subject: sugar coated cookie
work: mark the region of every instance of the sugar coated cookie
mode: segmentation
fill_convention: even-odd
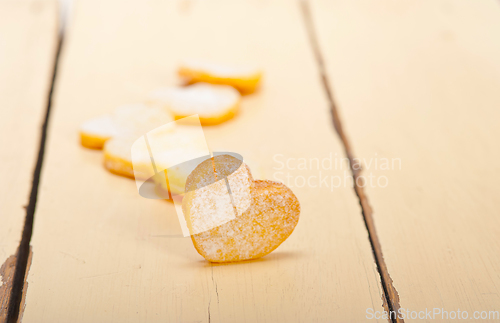
[[[176,87],[159,89],[151,93],[150,98],[150,102],[160,105],[167,109],[174,115],[175,119],[179,119],[194,115],[198,115],[202,125],[209,125],[218,124],[232,118],[238,111],[241,97],[238,91],[231,87],[226,85],[216,85],[204,83],[199,83],[184,87]]]
[[[173,194],[183,194],[185,191],[185,187],[186,181],[191,172],[197,167],[197,160],[192,160],[192,162],[186,162],[169,167],[164,170],[166,176],[155,176],[153,179],[159,190],[165,194],[169,192]],[[203,151],[195,151],[191,149],[175,149],[163,154],[157,163],[161,165],[173,164],[168,161],[174,158],[181,156],[186,156],[186,160],[193,155],[202,155]],[[171,153],[172,157],[169,156]]]
[[[204,137],[200,139],[199,134],[201,130],[196,127],[186,126],[177,126],[173,127],[168,126],[157,128],[147,133],[149,148],[144,141],[136,142],[143,139],[146,134],[142,136],[130,135],[118,135],[108,140],[104,146],[104,167],[115,174],[127,177],[145,180],[151,179],[163,189],[167,192],[169,188],[164,176],[154,177],[156,171],[167,171],[171,191],[175,193],[183,193],[187,177],[196,165],[189,164],[184,162],[209,153]],[[154,168],[152,163],[154,159]]]
[[[93,119],[87,121],[82,124],[80,130],[80,138],[82,146],[93,149],[102,149],[105,142],[118,133],[116,125],[111,115],[104,115],[106,116],[97,117]]]
[[[172,121],[173,119],[169,113],[160,108],[148,106],[141,104],[118,107],[113,113],[92,119],[85,122],[81,125],[80,134],[81,144],[85,147],[95,149],[102,149],[106,141],[117,135],[132,135],[145,133],[149,130]]]
[[[105,142],[103,151],[104,155],[104,167],[109,171],[114,174],[131,178],[135,178],[134,173],[132,160],[131,153],[131,149],[132,145],[137,138],[133,136],[122,135],[113,137]]]
[[[254,92],[258,87],[263,73],[257,68],[251,66],[235,65],[227,65],[219,64],[203,61],[189,60],[181,64],[178,71],[179,76],[183,78],[189,83],[204,82],[216,84],[222,84],[229,85],[237,89],[242,93],[245,94]]]
[[[196,249],[206,260],[213,262],[228,262],[245,260],[257,258],[267,255],[274,250],[289,237],[298,222],[300,211],[300,206],[298,200],[291,190],[281,183],[263,180],[254,181],[248,167],[235,158],[227,155],[222,155],[207,160],[202,163],[190,174],[186,183],[186,194],[182,202],[183,212],[192,234],[191,238]],[[231,195],[229,208],[226,195],[229,190]]]

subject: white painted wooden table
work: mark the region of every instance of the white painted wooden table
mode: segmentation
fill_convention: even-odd
[[[448,321],[458,309],[469,321],[500,322],[500,242],[498,190],[500,148],[497,142],[500,98],[500,4],[493,0],[326,1],[252,0],[163,1],[151,0],[81,0],[68,7],[66,23],[58,23],[57,4],[50,0],[0,0],[0,120],[3,152],[0,161],[0,278],[1,322],[273,322]],[[133,181],[109,174],[102,166],[102,152],[83,149],[78,143],[78,126],[85,120],[109,112],[119,105],[143,101],[152,89],[179,83],[174,71],[184,58],[200,58],[231,62],[252,62],[262,67],[265,74],[261,90],[244,98],[240,115],[227,123],[203,129],[211,149],[238,152],[258,167],[259,177],[284,180],[298,196],[302,209],[300,221],[292,236],[273,253],[259,260],[227,264],[210,264],[195,251],[189,238],[182,238],[172,203],[139,197]],[[58,25],[62,25],[63,47],[57,57]],[[406,315],[391,319],[383,318],[384,311],[399,311]],[[42,127],[51,97],[46,139]],[[336,161],[338,166],[330,168],[316,161]],[[53,94],[50,90],[55,61],[57,65]],[[322,177],[341,182],[320,182]],[[344,163],[350,157],[352,170]]]

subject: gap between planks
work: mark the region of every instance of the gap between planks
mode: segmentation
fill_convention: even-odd
[[[40,177],[45,149],[47,130],[52,102],[52,97],[63,39],[63,31],[62,29],[57,41],[57,48],[53,63],[52,78],[48,95],[44,121],[41,127],[41,136],[36,164],[33,175],[32,186],[29,198],[29,202],[26,208],[26,216],[20,244],[18,250],[13,282],[8,309],[6,323],[16,323],[21,316],[22,311],[21,304],[26,292],[27,282],[25,282],[29,269],[30,260],[32,255],[32,252],[30,243],[33,230],[34,216],[37,200]]]
[[[299,0],[304,21],[314,55],[316,59],[323,86],[330,104],[332,121],[334,127],[341,141],[350,164],[350,168],[353,176],[354,190],[359,200],[365,225],[368,232],[368,236],[374,258],[380,277],[384,293],[383,305],[385,310],[389,313],[398,313],[400,308],[399,299],[399,295],[394,285],[383,256],[382,250],[376,230],[373,218],[373,211],[371,207],[367,196],[364,191],[364,183],[359,184],[358,179],[364,180],[360,175],[363,169],[359,168],[357,169],[353,168],[355,155],[342,125],[337,106],[331,89],[331,85],[325,68],[324,61],[316,35],[313,19],[311,14],[308,0]],[[393,317],[389,314],[389,322],[398,323],[404,323],[404,320],[398,316]]]

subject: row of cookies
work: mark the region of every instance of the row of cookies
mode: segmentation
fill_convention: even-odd
[[[242,66],[228,66],[199,61],[187,61],[179,67],[178,74],[188,86],[161,88],[151,92],[145,103],[119,107],[110,113],[87,121],[82,124],[80,130],[80,140],[82,145],[87,148],[104,150],[104,166],[111,172],[123,176],[135,178],[130,151],[132,143],[142,135],[171,121],[197,115],[202,125],[215,125],[230,119],[237,114],[241,99],[241,93],[247,94],[255,91],[259,85],[262,74],[257,68]],[[173,149],[167,145],[173,136],[180,137],[180,133],[176,136],[177,131],[172,131],[158,140],[165,139],[165,149]],[[189,129],[182,129],[182,136],[189,136]]]
[[[167,198],[186,193],[181,203],[183,212],[181,222],[185,220],[196,250],[206,259],[213,262],[239,261],[261,257],[273,251],[291,234],[297,224],[300,212],[300,204],[292,191],[283,184],[270,181],[255,180],[248,166],[239,158],[227,155],[210,156],[201,126],[218,124],[232,118],[238,111],[242,94],[254,92],[259,85],[261,74],[257,69],[213,65],[199,62],[191,62],[182,66],[178,72],[188,86],[165,88],[153,91],[146,102],[142,104],[120,107],[111,113],[85,122],[81,127],[80,136],[82,145],[88,148],[104,150],[104,166],[110,171],[116,174],[136,179],[141,195],[142,184],[149,180],[154,180],[156,188],[153,195]]]

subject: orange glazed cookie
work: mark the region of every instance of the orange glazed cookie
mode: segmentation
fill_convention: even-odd
[[[191,237],[195,248],[206,260],[213,262],[226,262],[239,261],[258,258],[266,255],[274,250],[289,237],[299,220],[300,205],[298,200],[291,190],[284,185],[273,181],[261,180],[254,181],[248,167],[236,158],[226,155],[222,155],[207,160],[198,165],[188,178],[186,184],[186,194],[183,200],[183,210],[188,226],[192,233]],[[232,207],[227,207],[227,198],[223,194],[227,179],[230,189]],[[225,223],[210,227],[211,223],[217,224],[218,220]],[[207,230],[198,232],[200,227]]]
[[[189,83],[204,82],[208,83],[229,85],[239,90],[241,93],[246,94],[254,92],[258,88],[262,75],[261,70],[250,66],[234,66],[217,64],[208,62],[191,60],[183,63],[178,70],[178,74]]]

